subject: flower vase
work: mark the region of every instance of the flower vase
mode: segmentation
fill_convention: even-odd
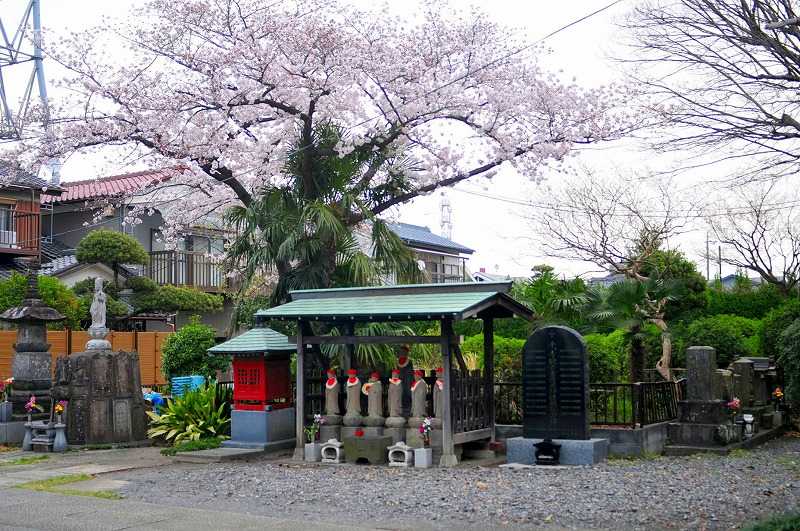
[[[317,462],[321,461],[322,454],[321,456],[322,445],[317,442],[313,442],[309,443],[306,443],[304,447],[304,460],[307,462]]]
[[[12,403],[8,401],[0,402],[0,423],[11,422],[12,419],[13,409]]]
[[[55,435],[53,445],[53,452],[61,453],[67,450],[68,445],[66,437],[65,432],[66,425],[61,422],[61,417],[59,414],[57,424],[54,425],[55,431]]]
[[[432,457],[432,450],[429,446],[424,448],[416,448],[414,451],[414,468],[431,468],[433,460]]]

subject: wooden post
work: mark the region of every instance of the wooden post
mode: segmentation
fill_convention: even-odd
[[[348,370],[354,367],[353,363],[355,351],[355,345],[351,343],[345,346],[345,351],[342,366],[342,370],[346,372]],[[350,336],[355,336],[355,327],[353,323],[347,323],[344,328],[345,328],[345,335]]]
[[[296,383],[295,412],[296,434],[296,446],[294,456],[294,460],[304,460],[304,420],[305,398],[304,359],[303,328],[302,323],[298,321],[296,349],[297,356],[296,363]]]
[[[486,414],[488,418],[491,431],[491,441],[495,442],[495,410],[494,387],[494,349],[493,326],[493,318],[489,317],[483,319],[484,349],[484,374]]]
[[[443,405],[442,440],[443,447],[440,462],[440,466],[455,466],[458,462],[455,454],[453,434],[452,405],[452,360],[451,351],[453,339],[453,335],[452,320],[444,318],[441,322],[441,345],[444,389],[442,393]]]

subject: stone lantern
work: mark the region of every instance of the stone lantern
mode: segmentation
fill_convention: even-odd
[[[28,277],[27,293],[20,306],[8,309],[0,315],[0,320],[15,324],[17,328],[17,338],[14,346],[15,354],[12,366],[12,372],[14,383],[10,398],[15,416],[22,416],[26,414],[24,407],[31,395],[36,396],[38,402],[49,414],[52,380],[52,363],[47,340],[47,323],[65,320],[64,316],[56,310],[45,305],[38,294],[38,268],[32,268]]]

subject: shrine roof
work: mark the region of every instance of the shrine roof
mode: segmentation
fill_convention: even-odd
[[[265,327],[251,329],[244,333],[227,341],[215,346],[208,350],[211,355],[251,354],[266,354],[272,352],[294,352],[296,349],[296,345],[289,342],[287,336]]]
[[[258,320],[281,319],[340,321],[394,321],[451,319],[460,320],[472,318],[519,316],[526,319],[534,317],[532,311],[508,295],[512,282],[493,283],[459,283],[429,284],[290,291],[290,302],[267,310],[260,310],[255,314]]]

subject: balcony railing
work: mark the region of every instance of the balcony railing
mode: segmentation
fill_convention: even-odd
[[[40,221],[40,214],[36,212],[21,211],[14,208],[0,208],[0,252],[7,254],[30,255],[38,253],[39,247],[41,226]]]
[[[194,287],[204,291],[223,291],[226,287],[225,277],[221,258],[214,257],[202,252],[184,251],[154,251],[150,253],[150,262],[147,268],[147,276],[159,285],[180,285]]]
[[[430,273],[430,283],[458,283],[466,281],[464,275],[455,274],[434,273]]]

